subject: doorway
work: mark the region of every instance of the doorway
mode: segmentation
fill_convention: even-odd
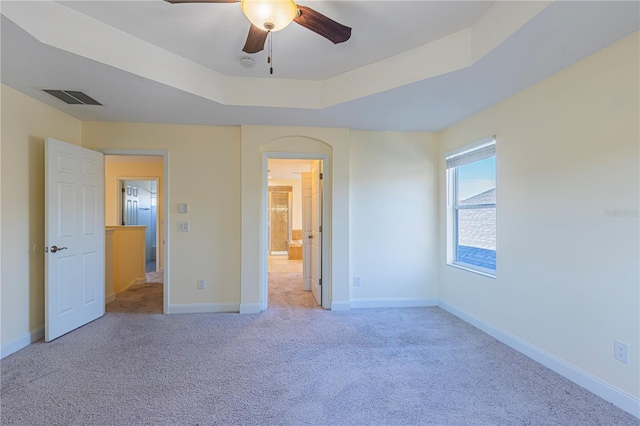
[[[167,151],[145,150],[105,150],[105,222],[108,227],[115,229],[114,238],[119,229],[138,227],[145,227],[144,230],[137,230],[141,240],[136,252],[140,251],[142,277],[136,283],[118,291],[114,289],[115,301],[119,299],[118,294],[122,295],[118,306],[107,305],[108,310],[130,309],[119,304],[131,302],[131,308],[136,312],[146,312],[167,313],[169,304],[168,259],[169,235],[167,227],[168,219],[168,182],[164,179],[168,174],[168,155]],[[148,306],[140,311],[136,308],[143,305],[128,297],[131,288],[139,293],[146,291],[153,291],[154,307]],[[121,245],[120,250],[126,250],[130,247]]]
[[[122,226],[145,226],[145,269],[147,273],[157,272],[158,263],[157,248],[157,224],[158,220],[157,199],[158,178],[152,180],[148,179],[145,180],[119,179],[119,185],[121,193],[120,202],[120,222]]]
[[[266,297],[270,306],[276,308],[318,308],[322,306],[322,192],[322,173],[323,161],[318,159],[270,158],[267,162],[266,211],[267,242],[266,246],[267,270]]]

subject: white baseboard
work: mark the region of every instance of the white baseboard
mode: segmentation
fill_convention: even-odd
[[[349,311],[351,308],[351,302],[347,301],[332,301],[331,306],[331,310],[334,311]]]
[[[634,416],[640,418],[640,400],[590,374],[519,338],[484,321],[465,311],[440,300],[439,306],[443,309],[458,317],[507,345],[593,393]]]
[[[245,304],[240,304],[239,309],[239,313],[242,314],[253,314],[260,313],[261,311],[260,307],[261,307],[260,303],[243,303]]]
[[[0,349],[0,359],[12,354],[26,347],[32,343],[43,338],[44,336],[44,326],[41,326],[32,331],[31,332],[19,337],[4,345]]]
[[[197,303],[195,304],[169,304],[167,313],[170,314],[199,313],[237,313],[239,310],[239,305],[234,303]]]
[[[418,298],[367,298],[365,299],[351,299],[350,304],[352,308],[393,308],[416,307],[438,306],[438,299]]]
[[[112,292],[112,293],[106,296],[105,299],[105,305],[106,305],[114,301],[115,301],[116,297],[115,293]]]

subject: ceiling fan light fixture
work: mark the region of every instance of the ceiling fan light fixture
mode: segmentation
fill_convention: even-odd
[[[260,29],[267,31],[278,31],[283,29],[291,23],[298,13],[298,8],[296,4],[293,0],[241,0],[242,11],[251,23]]]

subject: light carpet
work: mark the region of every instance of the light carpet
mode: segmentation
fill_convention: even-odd
[[[163,272],[159,272],[154,271],[150,272],[146,272],[145,277],[146,284],[147,283],[163,283]]]
[[[439,308],[369,309],[335,312],[318,309],[299,288],[300,277],[270,277],[270,310],[256,315],[222,314],[161,315],[162,285],[147,284],[133,287],[111,304],[105,316],[50,343],[38,342],[2,360],[0,420],[3,425],[463,425],[639,425],[640,421]]]
[[[269,309],[322,309],[318,304],[310,291],[303,291],[303,279],[301,273],[268,273],[269,300]]]

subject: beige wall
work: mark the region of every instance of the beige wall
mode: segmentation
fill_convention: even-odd
[[[143,157],[141,158],[125,156],[115,156],[107,155],[105,158],[105,222],[106,226],[119,226],[119,206],[118,197],[120,196],[119,179],[126,178],[130,180],[153,178],[158,178],[159,182],[157,190],[157,208],[159,215],[159,219],[158,224],[162,222],[163,201],[162,197],[164,190],[162,157]]]
[[[351,131],[350,176],[350,294],[352,306],[375,306],[381,298],[386,304],[389,299],[422,305],[437,302],[437,254],[438,238],[437,225],[438,135],[425,133],[376,132]],[[361,276],[361,286],[353,286],[353,276]]]
[[[113,238],[114,228],[106,228],[105,233],[105,304],[108,304],[115,300],[114,277]]]
[[[169,186],[169,199],[168,234],[165,239],[169,245],[170,261],[165,265],[169,273],[169,303],[178,309],[187,304],[206,305],[211,311],[221,304],[240,304],[240,244],[241,198],[240,189],[240,129],[236,127],[217,127],[116,123],[84,122],[82,128],[83,146],[94,149],[138,149],[167,150],[169,157],[169,174],[166,178]],[[177,214],[177,203],[190,203],[190,212],[185,214]],[[177,232],[178,221],[189,221],[191,232]],[[207,284],[204,290],[197,290],[197,279],[205,279]]]
[[[164,252],[162,242],[164,238],[163,216],[164,212],[164,170],[163,157],[157,157],[115,156],[107,155],[105,158],[105,226],[116,226],[120,225],[119,220],[120,216],[119,212],[120,204],[117,200],[120,195],[119,179],[124,178],[151,179],[158,178],[157,199],[157,210],[158,219],[156,223],[157,230],[158,266],[161,269],[164,265]]]
[[[510,98],[467,119],[442,133],[440,176],[444,176],[444,152],[493,134],[497,135],[497,278],[492,279],[445,265],[445,196],[444,179],[440,185],[440,300],[449,304],[548,353],[636,398],[640,390],[639,227],[638,217],[607,217],[606,210],[639,209],[639,42],[636,33]],[[613,359],[614,338],[630,344],[631,363],[625,364]]]
[[[50,137],[79,145],[81,140],[81,122],[44,104],[3,85],[1,89],[2,116],[1,139],[1,212],[0,243],[2,247],[0,284],[2,317],[1,326],[1,343],[3,348],[10,348],[12,343],[29,338],[30,333],[41,333],[44,320],[44,139]]]
[[[132,285],[145,282],[145,227],[141,226],[117,226],[108,228],[113,229],[112,244],[112,252],[105,255],[110,256],[113,266],[113,292],[117,294],[127,289]]]

